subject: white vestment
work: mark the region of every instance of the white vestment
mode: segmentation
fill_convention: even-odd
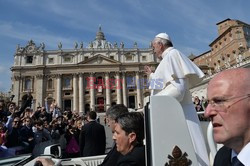
[[[177,99],[180,103],[183,109],[187,124],[191,137],[193,144],[197,157],[199,165],[209,165],[208,153],[206,147],[199,120],[195,109],[193,104],[191,95],[189,91],[189,88],[200,82],[204,76],[204,73],[190,60],[184,55],[180,52],[172,47],[170,47],[163,52],[162,56],[162,60],[158,66],[155,72],[150,75],[150,81],[151,95],[166,95],[171,96]]]

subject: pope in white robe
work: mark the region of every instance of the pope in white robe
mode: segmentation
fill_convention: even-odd
[[[191,137],[195,151],[198,156],[199,165],[209,165],[208,153],[206,148],[204,139],[200,125],[200,123],[193,104],[191,95],[189,91],[189,88],[200,82],[204,76],[204,74],[195,64],[179,51],[173,47],[170,37],[165,33],[159,33],[152,42],[153,51],[155,56],[161,60],[160,64],[159,64],[154,73],[148,65],[144,67],[146,73],[150,75],[150,83],[151,95],[166,95],[171,96],[177,99],[180,103],[183,109],[187,124]]]

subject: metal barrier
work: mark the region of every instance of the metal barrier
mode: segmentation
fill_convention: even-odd
[[[105,155],[98,155],[100,156],[85,157],[81,158],[81,159],[84,163],[85,164],[87,165],[85,166],[97,166],[102,163],[103,159],[107,156]]]

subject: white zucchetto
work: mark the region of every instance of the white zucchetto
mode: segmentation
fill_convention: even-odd
[[[171,42],[171,40],[168,34],[164,33],[159,33],[159,34],[154,37],[156,38],[160,38],[165,39]]]

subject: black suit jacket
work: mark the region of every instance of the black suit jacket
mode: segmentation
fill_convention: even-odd
[[[81,131],[79,140],[80,148],[81,155],[84,157],[89,156],[101,155],[105,154],[106,142],[106,138],[104,126],[100,124],[95,121],[90,121],[90,122],[86,124],[83,126]]]
[[[145,163],[145,146],[143,145],[137,145],[139,146],[135,146],[133,150],[127,154],[121,157],[120,158],[117,163],[117,166],[143,166],[147,165]]]
[[[28,139],[32,137],[33,139],[34,137],[34,133],[31,126],[29,129],[27,126],[23,126],[21,129],[20,133],[21,141],[28,142],[30,142]]]
[[[116,143],[108,153],[106,157],[105,157],[103,161],[99,166],[114,166],[116,165],[118,160],[122,155],[117,151],[116,145]]]
[[[214,166],[229,166],[233,165],[231,163],[231,151],[233,151],[229,148],[224,146],[223,147],[219,149],[219,150],[216,154],[214,161]]]

